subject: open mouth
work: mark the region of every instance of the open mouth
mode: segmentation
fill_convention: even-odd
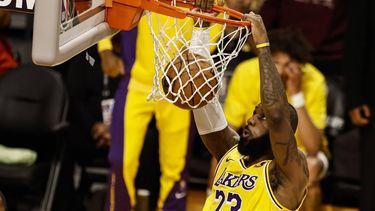
[[[242,136],[246,138],[250,137],[251,135],[251,131],[247,128],[249,127],[244,127],[242,132]]]

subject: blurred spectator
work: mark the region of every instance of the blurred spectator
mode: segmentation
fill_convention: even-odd
[[[327,144],[323,134],[326,118],[326,89],[324,76],[320,73],[318,69],[309,63],[311,59],[309,52],[309,46],[304,38],[302,34],[287,30],[277,30],[269,32],[269,38],[271,45],[273,60],[282,78],[287,94],[289,102],[295,107],[299,118],[299,122],[296,134],[297,143],[299,148],[306,153],[310,173],[309,180],[309,191],[306,199],[304,203],[305,210],[319,210],[320,203],[320,188],[319,181],[324,175],[328,167],[328,161],[325,155],[322,151]],[[254,58],[243,62],[236,68],[228,89],[228,95],[225,103],[224,110],[228,122],[232,128],[238,131],[245,125],[245,121],[253,114],[251,112],[260,101],[259,88],[260,90],[260,80],[258,59]]]
[[[346,0],[321,0],[317,1],[313,0],[268,0],[263,3],[260,13],[268,29],[288,28],[302,32],[313,48],[312,57],[313,55],[313,64],[319,68],[324,75],[338,74],[342,74],[342,60],[344,52],[344,39],[346,28]]]
[[[87,150],[87,146],[90,146],[92,151],[97,149],[95,148],[108,147],[110,140],[109,125],[103,121],[102,104],[104,95],[108,96],[109,88],[109,83],[108,78],[102,72],[100,58],[97,51],[96,46],[95,46],[88,49],[72,60],[63,75],[69,95],[70,105],[68,114],[68,118],[71,125],[76,131],[75,139],[79,139],[80,142],[76,141],[73,143],[84,143],[83,147],[80,151],[81,147],[77,146],[77,153],[80,157],[79,160],[83,160],[90,161],[90,158],[80,154],[83,150]]]
[[[84,210],[83,203],[84,196],[88,195],[89,187],[80,187],[79,192],[74,185],[74,176],[75,165],[81,166],[83,170],[86,165],[90,164],[93,159],[100,157],[106,160],[111,137],[109,130],[109,125],[103,121],[102,108],[103,93],[104,88],[108,89],[108,83],[103,87],[104,76],[101,69],[100,58],[97,51],[97,47],[93,46],[74,57],[56,68],[62,74],[69,96],[69,105],[68,118],[69,124],[68,139],[68,143],[62,167],[62,173],[57,190],[56,202],[54,210]],[[84,174],[82,174],[80,180],[80,184],[86,184]],[[112,90],[117,88],[113,86]]]
[[[260,10],[260,13],[268,29],[277,29],[288,28],[294,30],[301,31],[312,46],[312,64],[318,68],[324,75],[329,88],[327,93],[331,93],[329,89],[334,89],[343,92],[343,74],[344,38],[346,33],[347,17],[347,0],[266,0]],[[347,122],[345,117],[342,113],[329,109],[333,106],[329,104],[327,112],[327,123],[325,132],[331,144],[337,135],[344,131]],[[336,96],[328,96],[333,99]],[[332,143],[329,148],[333,148]]]
[[[374,15],[375,3],[373,0],[365,0],[361,1],[351,1],[349,17],[348,31],[346,39],[345,75],[347,102],[349,110],[349,115],[353,123],[360,127],[360,168],[361,182],[360,211],[371,211],[375,210],[375,169],[370,167],[375,161],[374,148],[375,150],[375,121],[374,117],[375,107],[375,96],[373,92],[375,88],[375,13]]]
[[[1,35],[3,30],[4,30],[9,26],[11,19],[9,12],[4,10],[0,10],[0,74],[1,74],[7,70],[13,68],[17,67],[17,62],[13,56],[13,54],[12,49],[10,44],[5,37]]]

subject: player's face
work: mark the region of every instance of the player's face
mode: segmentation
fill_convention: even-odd
[[[266,118],[263,111],[262,106],[261,104],[260,104],[256,106],[253,112],[253,116],[249,119],[248,120],[243,130],[243,134],[242,134],[246,139],[246,137],[251,138],[257,138],[263,135],[268,132],[268,127],[267,123]]]
[[[258,157],[266,154],[271,150],[267,122],[264,115],[261,105],[258,105],[255,109],[253,115],[247,122],[244,128],[238,145],[238,149],[241,154],[246,155]]]

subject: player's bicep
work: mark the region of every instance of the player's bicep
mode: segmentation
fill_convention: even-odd
[[[271,145],[274,156],[274,160],[280,169],[283,173],[285,175],[292,180],[292,181],[296,179],[300,179],[304,181],[308,176],[306,160],[304,154],[300,153],[297,147],[296,141],[293,130],[291,126],[287,120],[282,120],[286,122],[284,122],[277,127],[273,127],[270,130]]]
[[[227,127],[222,130],[204,135],[201,135],[202,140],[205,145],[211,154],[218,160],[220,160],[224,154],[236,144],[238,143],[239,137],[237,133],[232,129],[229,127]]]

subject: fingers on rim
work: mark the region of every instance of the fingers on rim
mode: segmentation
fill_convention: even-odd
[[[243,14],[242,19],[243,20],[247,21],[251,19],[249,15],[250,14]]]

